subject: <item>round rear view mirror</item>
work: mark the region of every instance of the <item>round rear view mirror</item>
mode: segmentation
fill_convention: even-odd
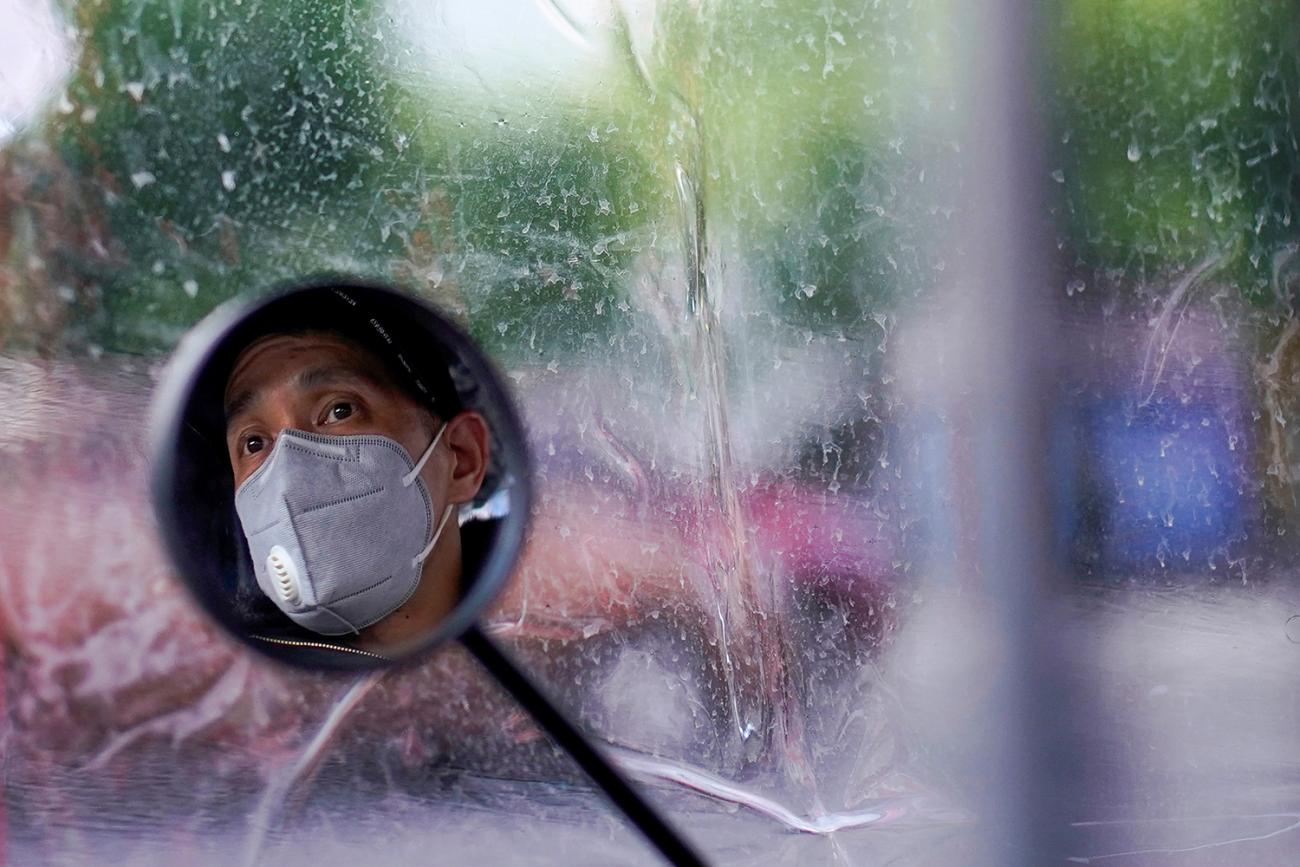
[[[161,532],[179,578],[202,609],[235,636],[262,654],[307,669],[357,670],[407,660],[456,638],[572,757],[670,863],[692,867],[703,863],[690,845],[476,623],[503,588],[521,551],[531,504],[531,472],[523,426],[503,377],[470,337],[436,308],[400,290],[348,280],[322,279],[251,299],[238,299],[216,309],[181,341],[160,383],[153,412],[152,496]]]
[[[216,309],[182,340],[163,376],[154,405],[152,493],[159,524],[177,573],[203,610],[253,649],[287,663],[309,668],[358,669],[404,660],[465,633],[502,589],[520,552],[530,507],[530,468],[523,427],[507,385],[491,361],[464,331],[431,305],[393,288],[347,280],[317,280],[251,299],[237,299]]]

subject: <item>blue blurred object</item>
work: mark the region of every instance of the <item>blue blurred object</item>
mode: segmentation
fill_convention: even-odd
[[[1074,555],[1099,578],[1140,577],[1175,577],[1185,574],[1210,574],[1229,565],[1232,544],[1243,538],[1255,506],[1245,488],[1247,453],[1233,424],[1237,406],[1225,406],[1223,400],[1176,400],[1138,403],[1128,396],[1103,398],[1080,404],[1074,426],[1083,447],[1080,455],[1078,511],[1066,521],[1075,528]]]

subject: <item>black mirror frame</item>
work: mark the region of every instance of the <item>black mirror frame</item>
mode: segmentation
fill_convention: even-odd
[[[493,544],[461,601],[438,627],[391,662],[397,665],[409,663],[468,632],[505,586],[521,553],[531,512],[533,466],[520,413],[497,368],[472,339],[441,310],[415,295],[386,285],[343,276],[323,275],[274,287],[270,292],[237,297],[218,306],[182,338],[163,372],[152,406],[150,422],[151,494],[164,545],[181,578],[201,609],[236,636],[247,632],[221,598],[221,564],[195,563],[195,553],[185,541],[195,535],[185,513],[186,495],[181,469],[186,420],[207,365],[244,321],[268,307],[305,292],[337,288],[389,308],[402,308],[421,319],[416,325],[453,353],[477,382],[481,405],[493,407],[487,415],[497,441],[502,447],[500,466],[510,478],[508,514],[502,519]],[[243,641],[260,654],[286,664],[311,668],[271,643]],[[349,656],[342,670],[386,666],[383,657]]]

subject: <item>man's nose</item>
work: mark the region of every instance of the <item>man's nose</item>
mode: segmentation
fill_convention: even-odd
[[[293,407],[283,407],[273,415],[270,421],[270,427],[276,437],[285,430],[298,430],[316,433],[318,426],[309,408]]]
[[[315,424],[313,419],[309,416],[296,416],[282,421],[277,431],[277,436],[284,431],[289,430],[294,430],[310,432],[316,432],[319,426]]]

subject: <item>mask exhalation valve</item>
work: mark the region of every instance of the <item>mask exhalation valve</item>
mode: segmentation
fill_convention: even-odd
[[[296,606],[300,603],[299,584],[297,570],[293,560],[282,546],[276,545],[270,549],[267,559],[267,568],[273,584],[281,599],[288,604]]]

